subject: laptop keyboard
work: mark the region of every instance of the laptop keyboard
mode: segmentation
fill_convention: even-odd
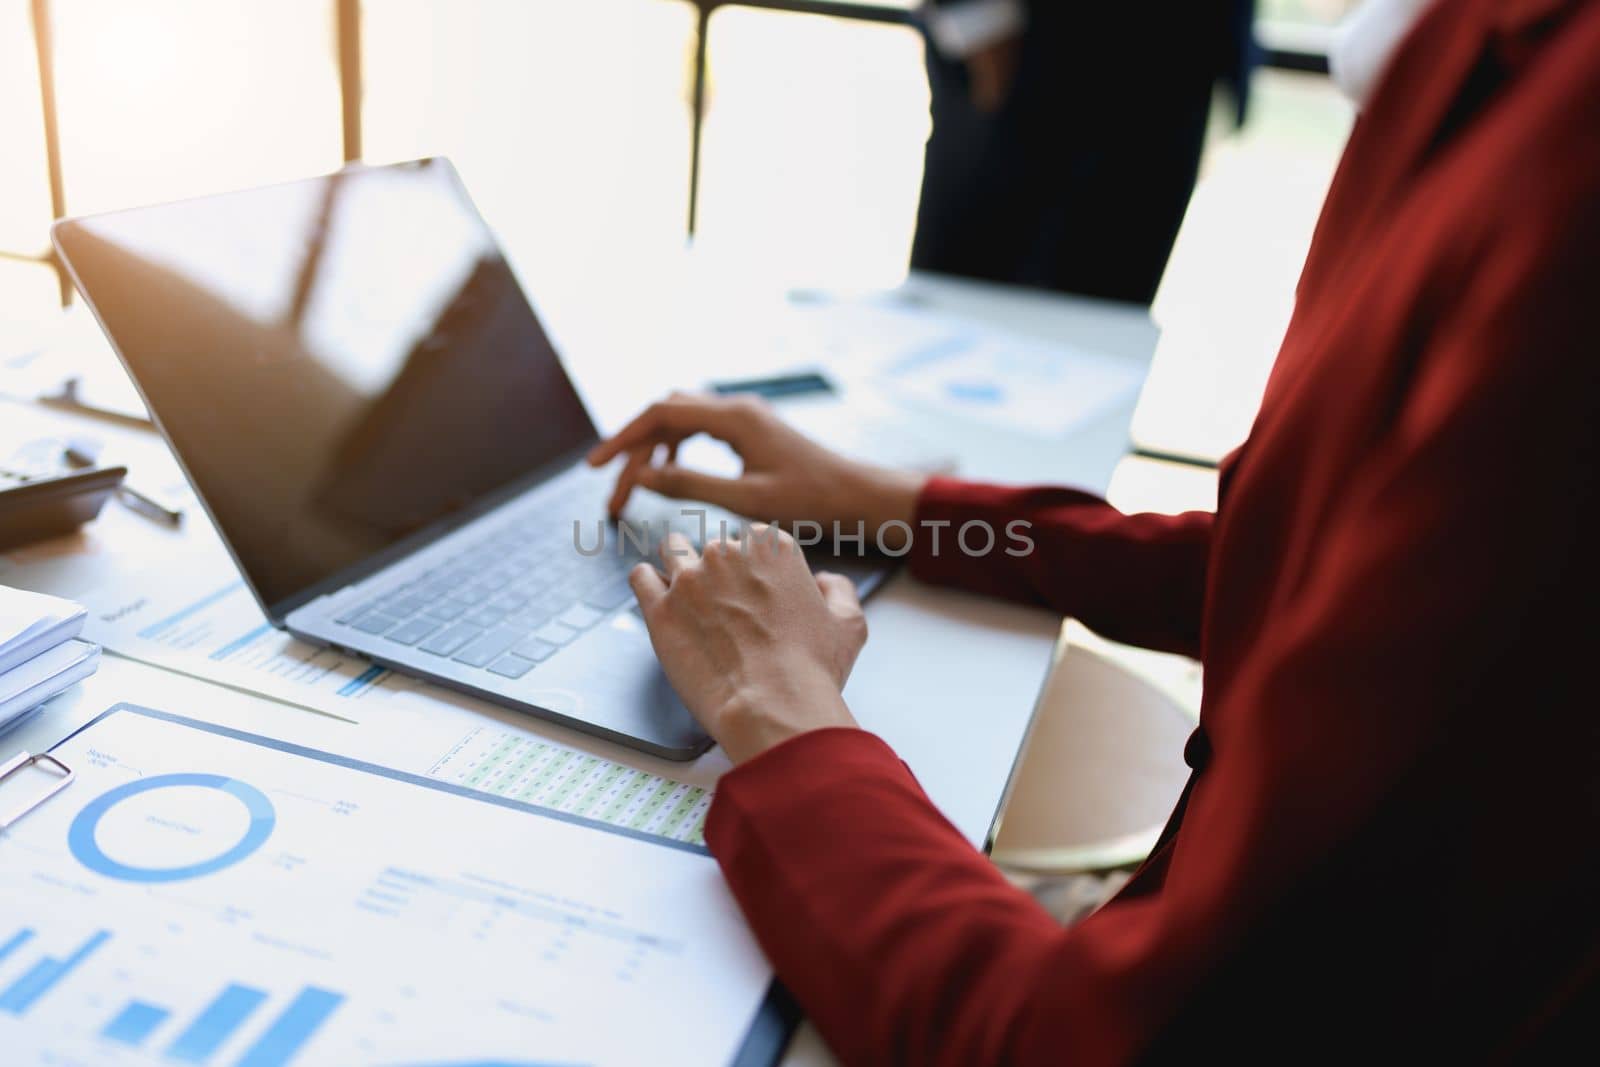
[[[570,528],[552,530],[548,522],[507,524],[421,575],[348,609],[334,620],[338,624],[505,678],[517,679],[633,598],[627,574],[643,558],[631,549],[619,554],[615,530],[608,530],[603,552],[585,557],[574,546]],[[585,545],[592,543],[593,528],[585,530]]]

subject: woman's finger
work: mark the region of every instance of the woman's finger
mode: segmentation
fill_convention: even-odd
[[[659,466],[644,466],[635,475],[637,484],[668,497],[700,501],[747,515],[751,513],[755,505],[755,488],[749,475],[731,478],[712,475],[670,463]]]
[[[644,613],[648,617],[667,592],[666,581],[654,567],[647,563],[640,563],[633,568],[629,575],[629,583]]]
[[[625,507],[634,487],[638,484],[641,472],[649,467],[654,446],[647,446],[634,449],[629,453],[627,461],[620,472],[608,505],[608,514],[614,518],[619,517]]]
[[[803,553],[794,538],[779,526],[758,521],[750,524],[744,532],[746,552],[764,553],[771,559],[791,553],[800,564],[804,566]]]
[[[682,533],[672,532],[663,541],[660,552],[669,582],[677,578],[682,572],[695,564],[700,557],[689,540]]]
[[[860,613],[861,607],[858,594],[854,584],[847,578],[839,574],[828,572],[819,572],[815,575],[818,587],[829,610],[836,616],[849,617]]]
[[[621,453],[646,444],[670,444],[700,433],[707,433],[740,449],[748,419],[749,405],[733,398],[685,395],[654,403],[615,435],[595,446],[586,458],[591,466],[600,466]]]

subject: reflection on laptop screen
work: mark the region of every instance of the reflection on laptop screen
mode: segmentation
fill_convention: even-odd
[[[422,161],[83,220],[63,225],[58,236],[83,287],[264,603],[280,604],[374,553],[594,440],[596,431],[506,263],[445,161]]]

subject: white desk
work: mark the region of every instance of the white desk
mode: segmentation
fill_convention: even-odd
[[[845,694],[862,724],[884,736],[906,759],[933,800],[971,841],[980,845],[991,827],[1023,741],[1060,619],[1046,613],[923,586],[903,574],[867,606],[872,636]],[[707,341],[704,327],[715,319],[704,299],[711,283],[694,269],[677,272],[627,316],[597,302],[543,302],[568,363],[604,425],[611,426],[674,383],[731,373],[745,376],[778,370],[795,356],[767,347]],[[21,747],[38,752],[116,702],[132,701],[350,756],[386,763],[386,722],[351,724],[109,655],[99,673],[0,740],[7,754]],[[160,559],[205,557],[223,551],[200,509],[192,508],[182,531],[167,531],[110,503],[101,519],[76,537],[0,559],[0,582],[76,597],[108,579],[138,572]],[[959,313],[1042,339],[1091,347],[1146,365],[1156,338],[1143,310],[918,275],[902,291],[904,306]],[[1049,480],[1103,490],[1126,445],[1132,403],[1057,441],[1014,435],[951,419],[937,428],[969,476],[1011,481]],[[571,744],[655,773],[712,781],[726,764],[715,751],[690,768],[646,757],[510,712],[465,700],[437,710],[444,734],[489,719],[506,729]],[[25,439],[33,426],[66,426],[107,438],[142,480],[171,477],[171,459],[155,435],[84,417],[6,403],[0,419],[10,437]],[[808,1025],[791,1048],[787,1063],[828,1062],[827,1054]],[[716,294],[722,308],[744,298],[743,321],[759,320],[778,295]]]

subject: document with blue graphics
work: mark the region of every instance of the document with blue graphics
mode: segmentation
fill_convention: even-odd
[[[513,730],[495,728],[493,705],[384,669],[353,655],[308,644],[270,625],[232,565],[222,561],[158,571],[101,587],[85,597],[91,612],[85,633],[120,655],[356,723],[382,722],[384,751],[377,761],[478,790],[694,844],[701,843],[713,785],[720,768],[713,759],[663,769],[660,761],[615,749],[528,718]]]
[[[122,704],[52,750],[78,777],[0,837],[0,1046],[7,1064],[199,1064],[253,1067],[323,1064],[765,1064],[776,1058],[793,1018],[771,987],[771,973],[705,849],[159,712]]]

